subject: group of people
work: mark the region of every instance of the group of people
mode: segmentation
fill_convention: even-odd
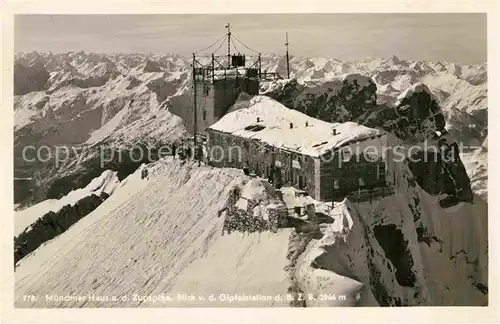
[[[171,146],[172,150],[172,154],[174,158],[178,158],[179,160],[183,160],[192,159],[196,160],[199,162],[203,161],[206,162],[204,156],[202,147],[198,145],[194,148],[193,145],[180,143],[182,144],[176,143],[178,144],[174,143]]]

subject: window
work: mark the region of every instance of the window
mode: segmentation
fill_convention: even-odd
[[[204,89],[204,93],[207,97],[208,96],[210,91],[210,87],[209,86],[205,86]]]
[[[206,121],[206,110],[203,110],[203,120]]]
[[[300,189],[304,189],[305,185],[304,181],[304,177],[301,175],[299,175],[299,187]]]

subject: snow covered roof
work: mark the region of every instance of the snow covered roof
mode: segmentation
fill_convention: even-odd
[[[353,122],[339,123],[330,123],[310,117],[298,111],[288,108],[276,101],[266,96],[256,96],[251,99],[248,107],[237,110],[226,115],[207,129],[214,130],[245,138],[256,139],[272,146],[310,156],[317,157],[324,154],[333,149],[355,140],[360,140],[384,134],[384,132],[363,126]],[[333,129],[337,130],[334,136]]]

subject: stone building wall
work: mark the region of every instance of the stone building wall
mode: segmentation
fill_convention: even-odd
[[[207,144],[207,150],[212,158],[210,164],[216,167],[230,167],[243,169],[246,165],[250,172],[260,177],[268,179],[276,186],[279,187],[288,185],[305,190],[314,198],[315,190],[315,172],[316,164],[312,157],[272,147],[261,142],[235,136],[210,129]]]

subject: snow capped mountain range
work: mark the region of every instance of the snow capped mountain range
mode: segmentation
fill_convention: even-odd
[[[185,136],[186,131],[181,120],[170,112],[186,109],[191,105],[190,61],[177,55],[117,54],[112,55],[78,52],[59,54],[31,52],[18,54],[15,58],[15,141],[16,171],[20,175],[33,174],[33,168],[20,161],[21,149],[27,145],[57,145],[94,146],[102,144],[116,147],[148,143],[152,144],[173,142]],[[290,108],[294,108],[321,119],[321,109],[333,121],[360,120],[351,115],[356,107],[396,106],[399,97],[413,85],[421,82],[429,89],[445,117],[447,129],[466,146],[481,146],[487,135],[487,64],[467,65],[443,62],[407,61],[394,56],[388,59],[367,59],[359,61],[343,61],[335,59],[290,57],[290,69],[293,86],[286,80],[262,84],[261,93],[269,95]],[[277,55],[262,56],[262,71],[275,71],[286,77],[286,59]],[[364,83],[359,91],[351,87],[342,90],[342,83],[345,77]],[[40,184],[47,182],[47,177],[61,177],[46,170],[36,176]],[[472,179],[481,179],[477,186],[486,188],[484,177],[476,177],[472,174]],[[307,109],[320,110],[319,114],[309,113]],[[382,115],[388,120],[387,109]],[[334,105],[335,109],[323,108]]]

